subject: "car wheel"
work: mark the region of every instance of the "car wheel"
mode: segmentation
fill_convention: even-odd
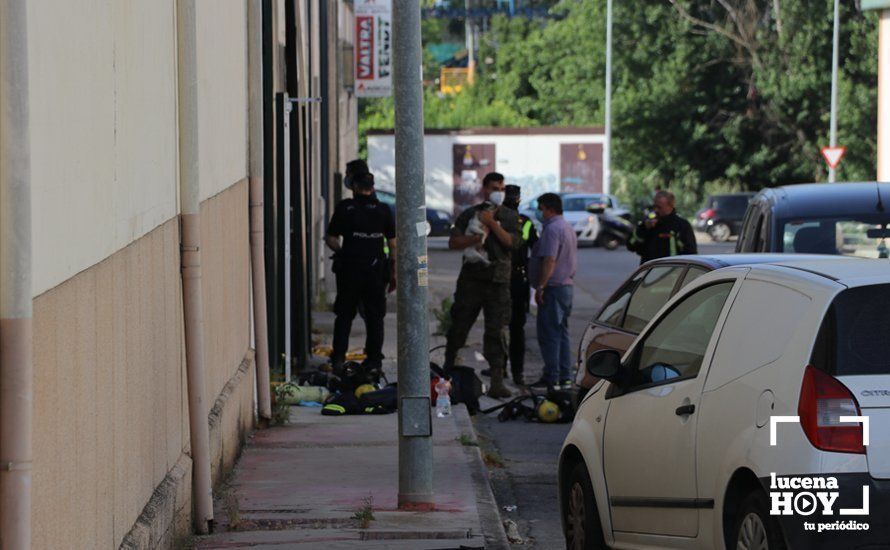
[[[605,544],[604,537],[595,500],[593,488],[584,462],[575,465],[571,473],[564,509],[565,517],[565,534],[567,550],[603,550],[607,548]]]
[[[615,250],[619,247],[620,243],[619,239],[613,236],[602,237],[601,240],[602,246],[607,250],[611,251]]]
[[[730,239],[731,234],[731,230],[728,224],[720,222],[711,227],[708,233],[715,242],[724,242]]]
[[[735,549],[740,550],[785,550],[786,546],[777,520],[769,514],[766,496],[763,491],[755,490],[742,501],[735,523]]]

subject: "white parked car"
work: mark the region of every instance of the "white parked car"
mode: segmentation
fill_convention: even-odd
[[[684,288],[649,322],[624,355],[606,348],[588,357],[586,368],[601,379],[581,404],[560,455],[558,476],[562,518],[568,548],[650,548],[743,549],[890,548],[890,293],[890,265],[886,261],[830,257],[802,260],[789,256],[769,264],[730,267],[706,273]]]
[[[626,218],[630,215],[628,210],[620,205],[617,198],[613,195],[594,193],[560,193],[563,203],[563,215],[565,219],[574,229],[578,239],[579,245],[593,245],[597,243],[600,233],[601,223],[599,215],[589,209],[592,205],[609,211],[613,216]],[[537,209],[537,198],[520,205],[519,211],[531,219],[540,233],[541,230],[541,214]]]

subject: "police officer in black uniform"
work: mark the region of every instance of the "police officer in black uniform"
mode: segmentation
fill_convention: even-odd
[[[354,159],[346,164],[346,168],[343,183],[346,188],[353,191],[353,186],[354,178],[359,174],[370,173],[369,167],[365,161],[361,159]]]
[[[334,309],[336,315],[331,362],[335,369],[344,363],[352,324],[360,305],[363,309],[367,335],[365,345],[366,365],[373,368],[380,366],[383,358],[382,347],[384,339],[384,318],[386,311],[386,294],[393,291],[396,285],[394,264],[387,256],[394,258],[396,245],[394,217],[389,207],[378,201],[374,192],[374,176],[367,172],[350,175],[354,198],[345,199],[338,203],[328,226],[326,243],[335,253],[332,271],[336,274],[337,294]]]
[[[509,355],[509,361],[514,382],[520,385],[524,384],[525,328],[530,301],[530,286],[528,276],[528,268],[529,252],[538,238],[537,231],[533,223],[527,216],[520,214],[519,224],[521,240],[519,247],[513,251],[511,281],[511,319],[509,327],[510,340]],[[505,189],[506,195],[503,205],[517,211],[521,200],[521,191],[518,185],[507,185]]]

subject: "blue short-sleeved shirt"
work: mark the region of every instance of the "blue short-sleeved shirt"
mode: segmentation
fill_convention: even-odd
[[[535,287],[539,284],[543,261],[544,257],[554,257],[556,263],[554,271],[548,282],[548,286],[557,286],[572,285],[577,268],[577,237],[573,228],[560,214],[544,221],[542,232],[539,239],[533,247],[529,268],[530,283]]]

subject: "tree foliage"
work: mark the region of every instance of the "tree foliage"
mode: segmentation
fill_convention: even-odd
[[[613,59],[613,178],[626,200],[650,194],[654,186],[669,187],[676,191],[686,213],[706,194],[721,189],[745,189],[827,179],[819,148],[828,144],[830,99],[833,0],[639,0],[614,2]],[[564,0],[552,9],[558,18],[546,21],[493,17],[479,45],[479,73],[476,85],[454,97],[441,97],[429,89],[425,96],[426,125],[435,127],[558,125],[600,125],[604,122],[605,0]],[[858,10],[858,3],[842,1],[841,20],[838,141],[849,150],[838,172],[839,181],[875,178],[877,17]],[[362,128],[392,127],[392,101],[364,105],[361,121]]]

